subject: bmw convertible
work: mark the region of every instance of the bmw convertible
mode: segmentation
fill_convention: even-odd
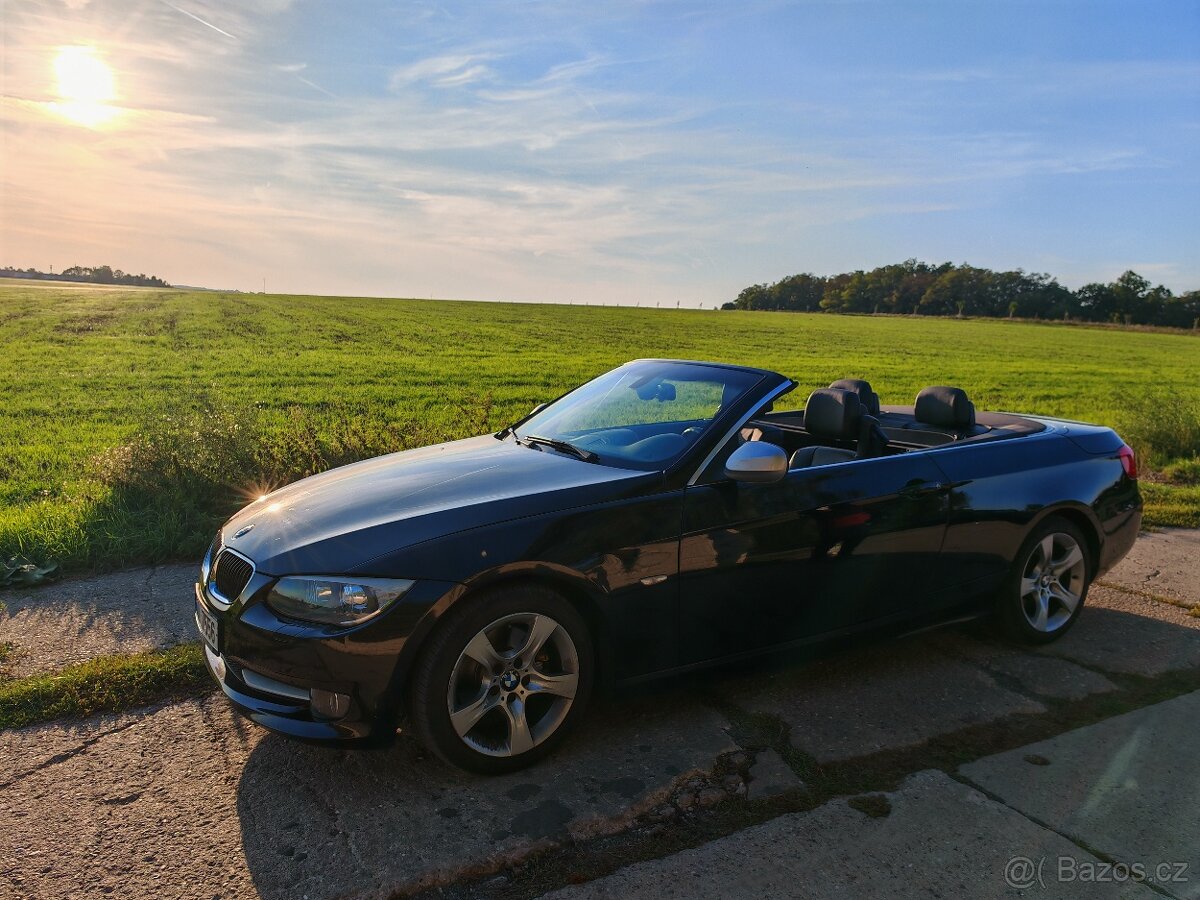
[[[336,743],[389,740],[401,726],[450,764],[481,772],[509,772],[552,752],[584,715],[589,698],[601,685],[619,685],[872,630],[916,628],[986,616],[1014,640],[1037,645],[1063,636],[1082,613],[1089,584],[1127,554],[1140,527],[1141,505],[1134,454],[1110,428],[1039,416],[977,411],[964,390],[944,385],[922,389],[912,405],[883,405],[866,380],[844,380],[810,392],[802,408],[782,402],[797,382],[769,370],[682,360],[636,360],[589,381],[499,432],[367,460],[295,482],[248,505],[221,528],[202,563],[194,613],[211,673],[237,709],[261,726],[299,738]]]

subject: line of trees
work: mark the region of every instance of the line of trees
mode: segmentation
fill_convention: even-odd
[[[42,272],[31,267],[26,269],[7,267],[0,268],[0,277],[106,284],[155,287],[171,287],[166,281],[153,275],[127,273],[106,265],[92,267],[84,266],[72,266],[57,274]]]
[[[912,259],[896,264],[825,277],[805,273],[789,276],[771,284],[756,284],[743,289],[735,300],[721,306],[725,309],[953,316],[1009,317],[1076,320],[1200,329],[1200,291],[1191,291],[1177,296],[1164,286],[1155,285],[1131,270],[1109,284],[1090,283],[1072,292],[1050,275],[1019,270],[999,272],[963,264],[932,265]]]

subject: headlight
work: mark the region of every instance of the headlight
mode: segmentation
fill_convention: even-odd
[[[302,576],[282,577],[273,587],[267,597],[268,606],[284,616],[320,623],[338,625],[352,625],[366,620],[387,608],[413,586],[413,580],[375,579],[342,579]]]

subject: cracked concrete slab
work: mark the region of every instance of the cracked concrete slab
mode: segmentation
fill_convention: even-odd
[[[759,752],[748,772],[747,797],[752,800],[765,798],[789,792],[806,790],[806,786],[779,754],[770,748]]]
[[[1027,648],[1004,642],[998,639],[981,639],[955,630],[929,636],[930,642],[944,652],[979,666],[1001,681],[1016,685],[1020,692],[1043,698],[1062,700],[1077,700],[1093,694],[1117,690],[1117,685],[1099,673],[1059,658],[1029,653]],[[1084,627],[1082,617],[1075,627]]]
[[[1094,586],[1088,594],[1085,608],[1072,630],[1060,640],[1035,650],[1039,654],[1063,659],[1106,672],[1153,676],[1175,671],[1200,667],[1200,618],[1190,616],[1182,609],[1117,590]]]
[[[193,615],[193,585],[198,574],[196,565],[174,565],[130,570],[93,577],[68,580],[37,588],[5,593],[2,598],[7,609],[0,611],[0,642],[11,642],[17,650],[6,668],[11,677],[20,677],[52,671],[102,655],[146,651],[196,639]]]
[[[1152,878],[1159,866],[1168,866],[1157,874],[1188,876],[1188,880],[1160,884],[1165,891],[1177,897],[1200,898],[1200,786],[1194,753],[1200,710],[1200,691],[1100,722],[1035,744],[985,758],[961,767],[961,774],[1014,809],[1128,867],[1139,863]],[[1172,864],[1185,864],[1186,870],[1178,873]]]
[[[790,726],[792,743],[821,762],[832,762],[923,743],[933,737],[1019,713],[1041,713],[1046,709],[1042,703],[1006,688],[983,669],[947,655],[926,637],[865,647],[798,670],[756,673],[744,682],[730,681],[720,687],[721,691],[756,712],[774,715]]]
[[[615,900],[643,896],[713,900],[771,897],[890,899],[899,896],[925,896],[994,898],[1019,896],[1022,891],[1005,881],[1009,860],[1020,855],[1035,861],[1031,875],[1008,868],[1031,895],[1065,898],[1150,898],[1157,896],[1143,885],[1052,881],[1053,872],[1043,867],[1044,888],[1037,882],[1036,861],[1064,856],[1094,864],[1100,861],[1068,840],[938,771],[925,771],[909,777],[896,792],[885,795],[891,810],[878,818],[858,811],[841,798],[809,812],[789,814],[671,856],[630,866],[601,879],[545,895],[556,900]]]
[[[1159,531],[1140,535],[1131,551],[1103,580],[1129,588],[1169,597],[1200,607],[1200,529],[1165,528]]]
[[[516,859],[548,841],[616,831],[667,798],[676,782],[711,768],[719,755],[735,749],[722,717],[687,696],[629,698],[601,707],[561,751],[531,771],[495,778],[471,776],[431,760],[408,738],[387,750],[341,750],[310,746],[272,735],[235,717],[222,697],[178,703],[74,726],[49,725],[3,736],[5,755],[37,749],[33,758],[24,758],[0,793],[0,858],[5,878],[19,897],[101,896],[111,892],[124,897],[298,897],[383,896],[402,886],[429,883],[500,860]]]

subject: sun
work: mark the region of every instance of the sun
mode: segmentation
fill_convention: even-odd
[[[116,116],[120,109],[110,104],[115,98],[115,81],[113,71],[97,54],[94,48],[87,46],[67,46],[59,49],[53,64],[56,77],[56,89],[60,100],[52,105],[56,112],[74,123],[93,128],[106,124]]]

